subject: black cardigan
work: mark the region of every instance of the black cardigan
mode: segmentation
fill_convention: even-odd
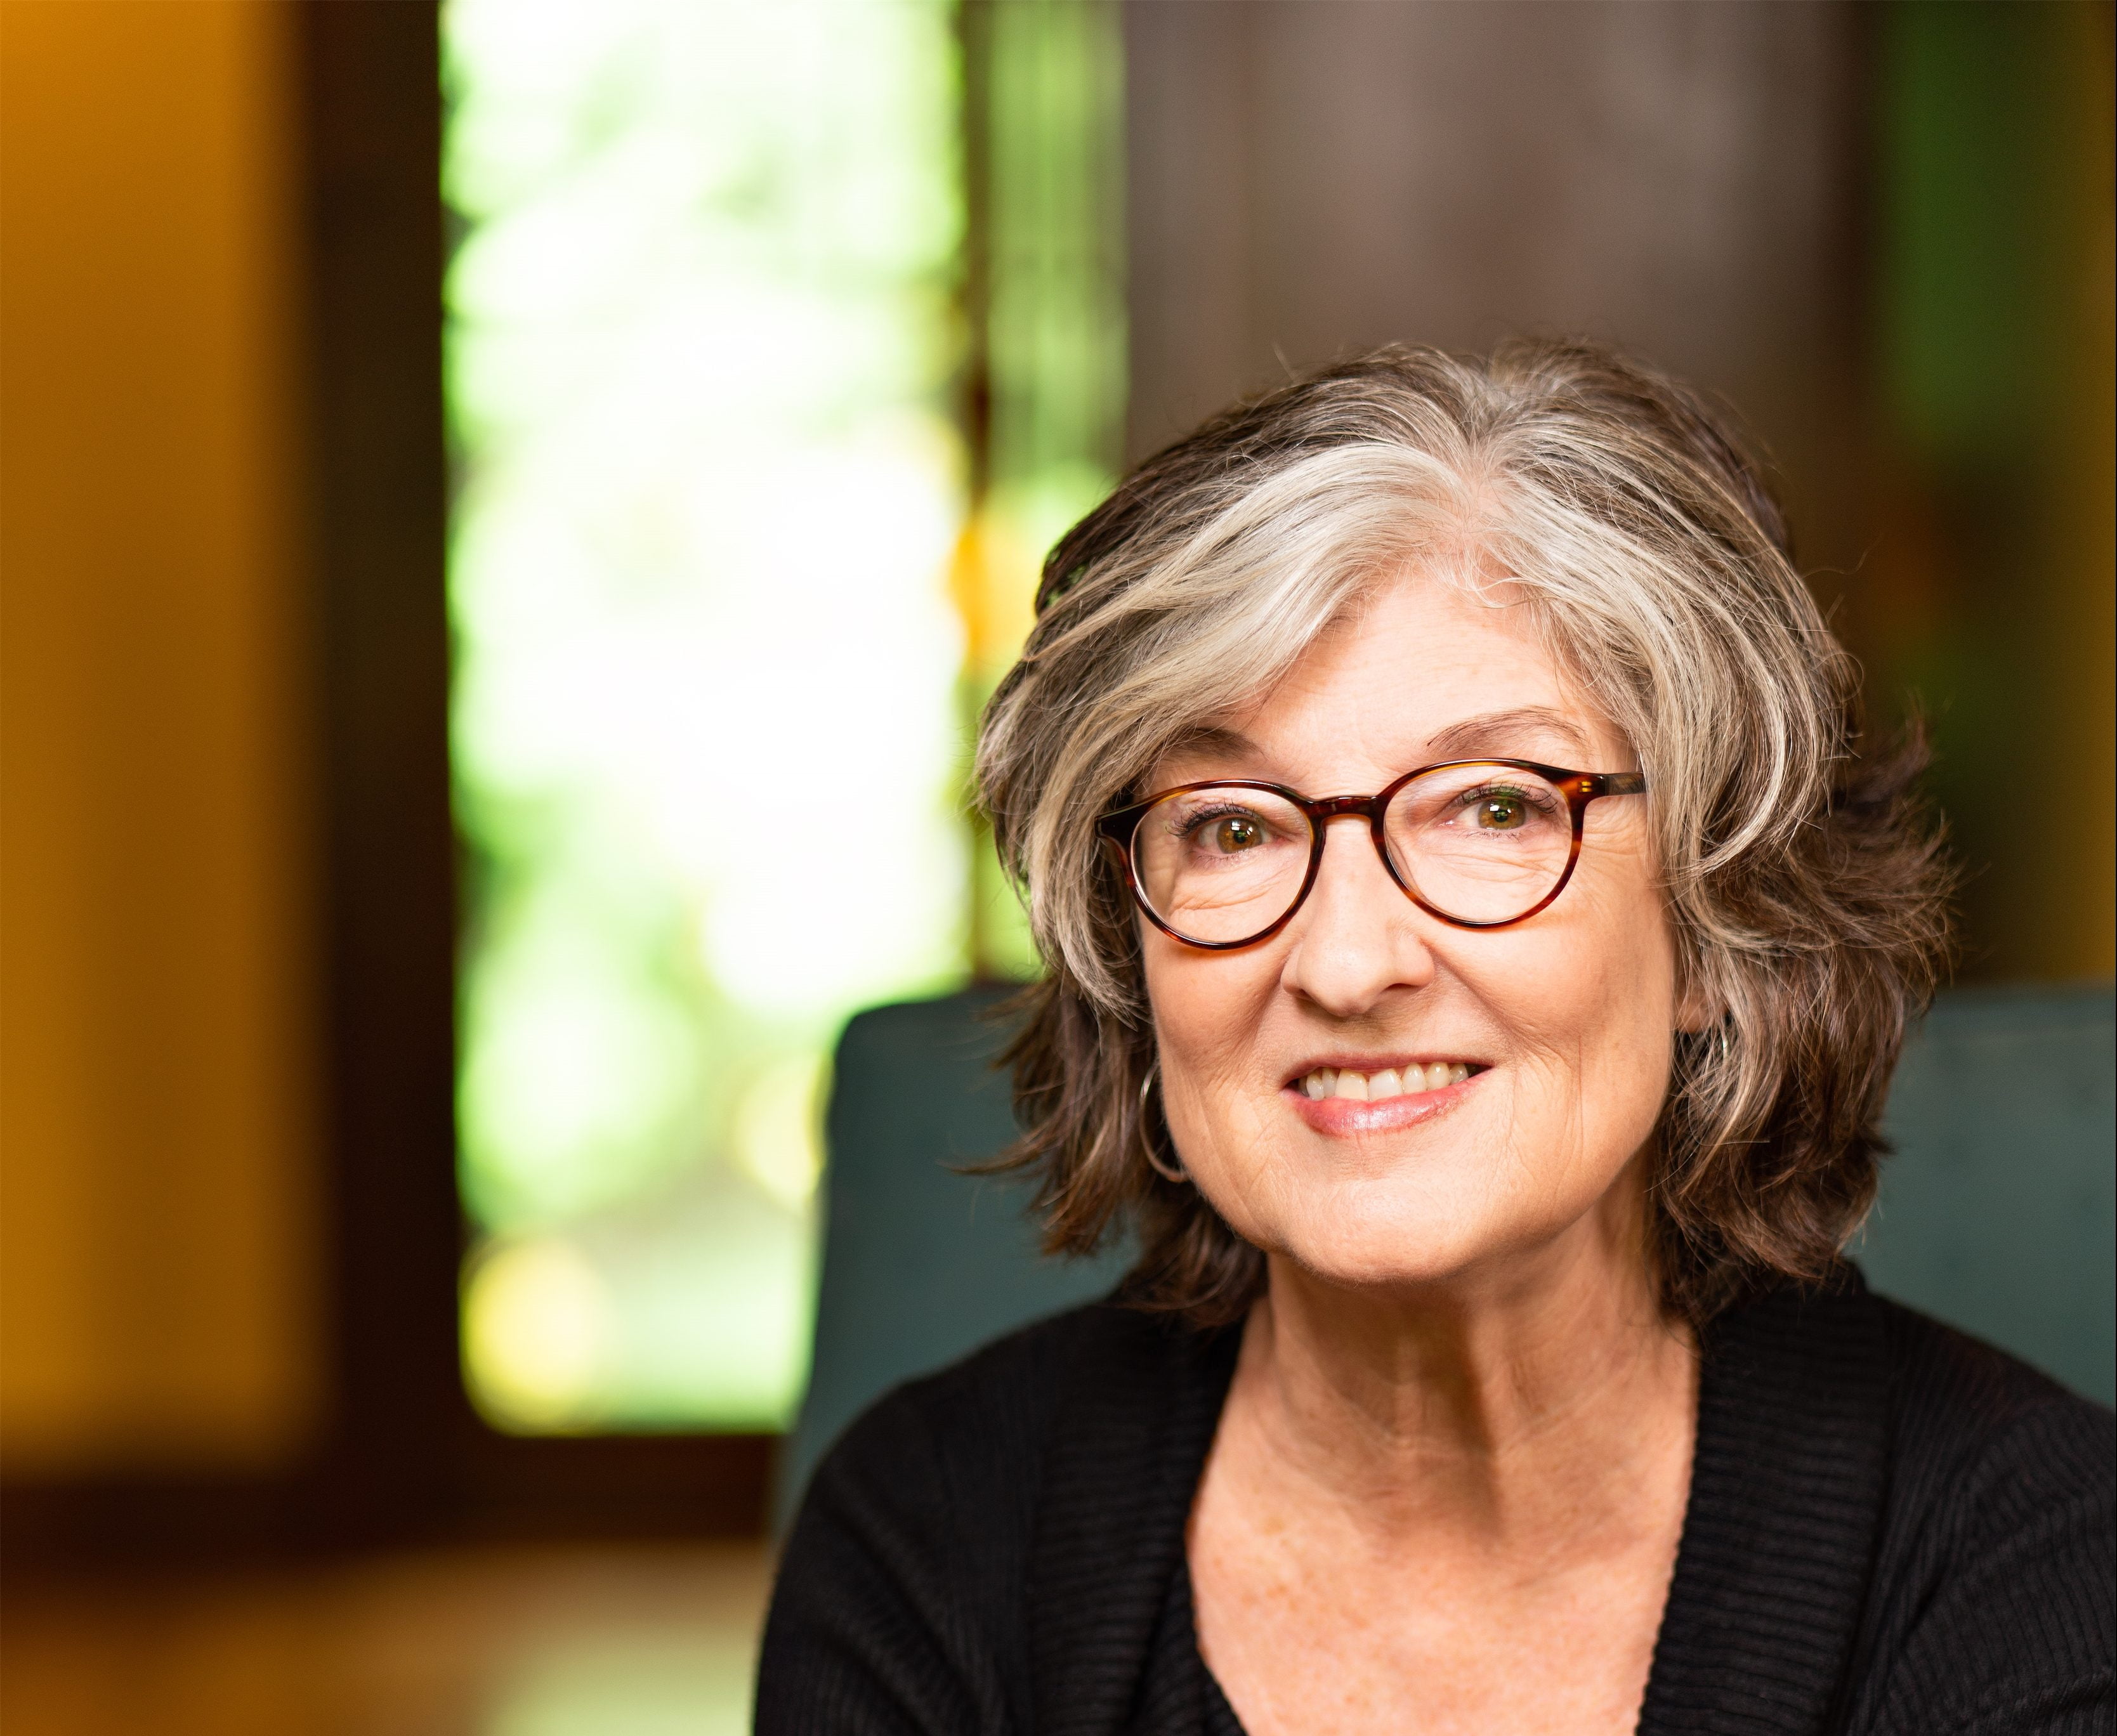
[[[1706,1335],[1691,1493],[1639,1727],[1642,1733],[2106,1733],[2113,1729],[2113,1417],[2008,1356],[1870,1293],[1851,1271],[1828,1291],[1778,1290],[1716,1322]],[[1240,1727],[1197,1653],[1183,1546],[1188,1513],[1233,1370],[1237,1333],[1201,1334],[1101,1305],[1045,1321],[882,1400],[851,1428],[819,1470],[786,1547],[764,1639],[756,1707],[759,1736],[836,1733],[1039,1736],[1126,1732],[1239,1736]]]

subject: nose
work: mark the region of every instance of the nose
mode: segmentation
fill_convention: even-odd
[[[1420,932],[1422,914],[1391,877],[1372,847],[1364,821],[1347,814],[1355,825],[1326,823],[1325,843],[1315,884],[1290,927],[1294,940],[1282,970],[1282,985],[1335,1018],[1353,1019],[1368,1014],[1392,989],[1423,987],[1433,978],[1434,959]]]

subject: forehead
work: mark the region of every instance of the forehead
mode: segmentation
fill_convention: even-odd
[[[1532,610],[1506,587],[1471,587],[1446,577],[1413,572],[1387,580],[1332,623],[1269,693],[1254,705],[1218,719],[1172,749],[1161,763],[1176,782],[1197,776],[1256,775],[1310,789],[1367,787],[1432,760],[1487,756],[1534,758],[1582,770],[1612,770],[1621,763],[1617,733],[1546,646]]]

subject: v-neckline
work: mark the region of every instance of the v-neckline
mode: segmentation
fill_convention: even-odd
[[[1856,1270],[1846,1266],[1825,1287],[1780,1286],[1719,1319],[1704,1333],[1697,1435],[1684,1526],[1638,1725],[1640,1736],[1739,1730],[1760,1736],[1813,1736],[1833,1727],[1866,1591],[1885,1483],[1889,1406],[1882,1322]],[[1065,1380],[1043,1478],[1026,1586],[1035,1727],[1040,1736],[1109,1736],[1132,1730],[1167,1732],[1178,1706],[1189,1736],[1241,1736],[1241,1725],[1198,1655],[1183,1551],[1188,1513],[1234,1373],[1238,1330],[1202,1333],[1112,1307]]]

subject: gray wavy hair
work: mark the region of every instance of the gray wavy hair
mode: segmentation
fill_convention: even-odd
[[[1651,1245],[1666,1305],[1700,1323],[1764,1275],[1816,1276],[1829,1265],[1871,1203],[1881,1143],[1875,1126],[1907,1024],[1929,999],[1945,951],[1947,873],[1910,792],[1925,757],[1916,734],[1883,756],[1861,754],[1856,675],[1793,565],[1784,519],[1755,464],[1726,427],[1683,387],[1604,349],[1579,343],[1518,342],[1479,361],[1392,346],[1237,405],[1141,466],[1050,553],[1027,646],[985,711],[977,759],[978,785],[1003,860],[1023,888],[1046,975],[1030,992],[1010,1054],[1024,1134],[1005,1162],[1036,1174],[1049,1246],[1086,1251],[1128,1215],[1141,1236],[1132,1298],[1208,1323],[1236,1318],[1259,1289],[1263,1264],[1195,1190],[1169,1183],[1147,1161],[1169,1134],[1140,1097],[1155,1056],[1134,917],[1116,867],[1093,831],[1179,735],[1268,691],[1334,618],[1411,560],[1472,585],[1499,571],[1561,661],[1631,742],[1648,776],[1668,910],[1687,987],[1722,1015],[1713,1029],[1679,1042],[1649,1188]]]

